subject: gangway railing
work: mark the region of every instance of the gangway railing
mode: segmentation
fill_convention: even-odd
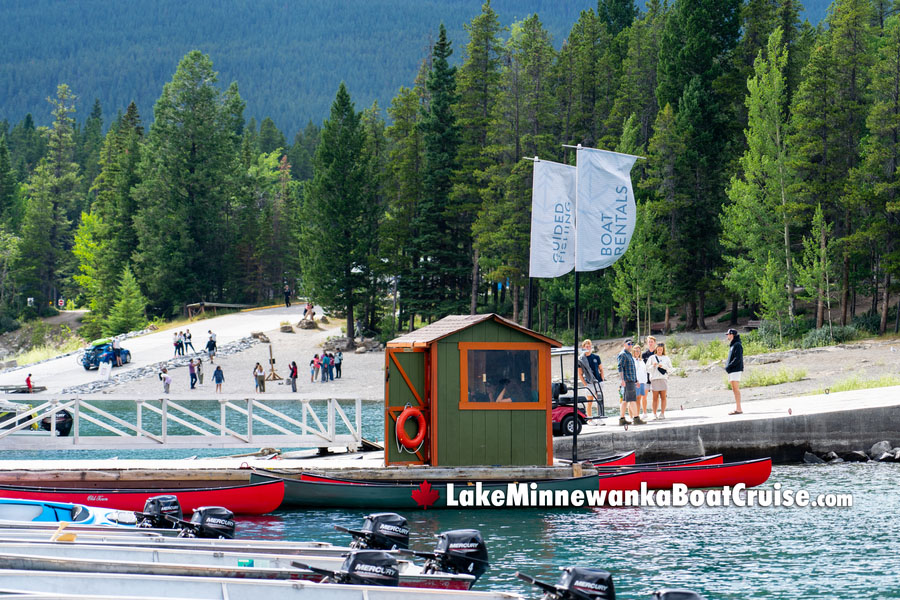
[[[70,449],[217,448],[273,447],[296,448],[346,447],[354,451],[362,445],[362,400],[268,398],[217,398],[201,400],[194,398],[173,398],[145,399],[61,397],[47,398],[42,404],[0,417],[0,450]],[[58,433],[59,426],[66,418],[62,410],[72,416],[71,431],[65,436]],[[348,416],[349,404],[353,406],[352,414]]]

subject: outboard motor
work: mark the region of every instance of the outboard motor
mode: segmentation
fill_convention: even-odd
[[[361,530],[352,530],[339,526],[335,526],[336,530],[351,534],[354,538],[349,547],[355,549],[386,550],[405,549],[409,548],[409,528],[407,518],[395,513],[386,512],[370,514],[366,517]]]
[[[181,525],[182,530],[177,536],[183,538],[197,538],[234,539],[235,525],[233,512],[223,507],[202,507],[195,510],[190,521],[179,520],[173,517],[166,517],[170,520],[173,520]]]
[[[134,512],[139,519],[136,525],[139,528],[149,528],[174,529],[178,527],[178,523],[165,517],[171,516],[178,520],[183,520],[183,514],[179,501],[175,495],[159,495],[147,499],[142,512]]]
[[[60,437],[67,437],[71,431],[73,424],[73,416],[67,411],[61,410],[56,413],[56,434]],[[52,425],[50,416],[45,416],[40,422],[40,428],[45,431],[50,431]]]
[[[473,529],[462,529],[445,532],[438,535],[438,541],[432,554],[417,553],[417,555],[429,557],[424,568],[425,573],[441,572],[472,575],[477,580],[489,568],[489,558],[485,542],[480,531]]]
[[[539,581],[528,575],[517,572],[517,577],[545,591],[542,600],[615,600],[615,592],[611,573],[605,570],[576,567],[566,567],[556,585],[552,585]]]
[[[394,587],[399,586],[399,566],[397,560],[389,552],[378,550],[359,550],[352,553],[345,559],[339,571],[335,572],[310,566],[299,562],[291,562],[292,566],[309,570],[324,576],[323,583],[333,583],[357,585],[370,585]]]
[[[700,594],[690,590],[684,589],[663,589],[653,593],[652,599],[657,600],[706,600],[705,597]]]

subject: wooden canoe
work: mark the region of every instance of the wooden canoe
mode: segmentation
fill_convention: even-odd
[[[285,493],[283,507],[349,508],[397,510],[448,508],[448,484],[443,482],[433,483],[426,481],[419,483],[376,483],[323,477],[312,475],[301,475],[301,479],[277,478],[254,471],[251,475],[251,482],[259,482],[277,479],[284,481]],[[510,483],[534,483],[537,491],[588,491],[597,487],[598,475],[588,476],[560,479],[535,480],[527,482],[483,482],[481,489],[490,493],[496,490],[506,491]],[[466,481],[454,484],[454,500],[459,501],[460,493],[470,487]]]
[[[758,486],[765,482],[771,474],[771,458],[765,458],[739,462],[698,466],[644,469],[635,468],[609,474],[602,474],[599,478],[599,490],[639,490],[642,483],[646,483],[648,489],[669,489],[676,484],[683,484],[691,488],[708,488],[734,486],[740,483],[748,487]]]
[[[278,479],[264,482],[252,483],[237,486],[182,489],[87,489],[40,487],[32,487],[0,485],[0,497],[52,501],[87,505],[105,508],[132,511],[142,511],[146,501],[150,497],[164,494],[173,495],[177,497],[185,515],[190,515],[194,509],[203,506],[223,506],[237,515],[262,515],[276,510],[281,504],[285,494],[284,484]]]

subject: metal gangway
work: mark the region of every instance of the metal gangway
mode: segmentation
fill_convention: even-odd
[[[0,416],[0,450],[189,448],[241,448],[256,447],[305,448],[345,447],[354,452],[362,445],[362,400],[300,399],[269,394],[264,397],[227,397],[198,399],[194,396],[182,398],[132,399],[118,397],[41,397],[42,403],[36,406],[34,397],[29,398],[33,406],[23,405],[21,411]],[[58,421],[66,419],[63,410],[71,416],[72,426],[68,435],[59,435]]]

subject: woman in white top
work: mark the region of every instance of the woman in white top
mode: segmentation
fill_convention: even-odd
[[[636,388],[637,407],[639,413],[643,412],[643,419],[647,420],[647,378],[648,373],[645,362],[643,361],[641,347],[635,344],[632,350],[632,356],[634,361],[637,379]]]
[[[655,418],[661,419],[665,419],[665,413],[667,398],[667,382],[669,374],[673,368],[671,361],[666,354],[665,345],[661,343],[657,345],[655,354],[649,357],[646,362],[650,381],[652,396],[652,406]],[[657,418],[657,408],[660,407],[660,413]]]

